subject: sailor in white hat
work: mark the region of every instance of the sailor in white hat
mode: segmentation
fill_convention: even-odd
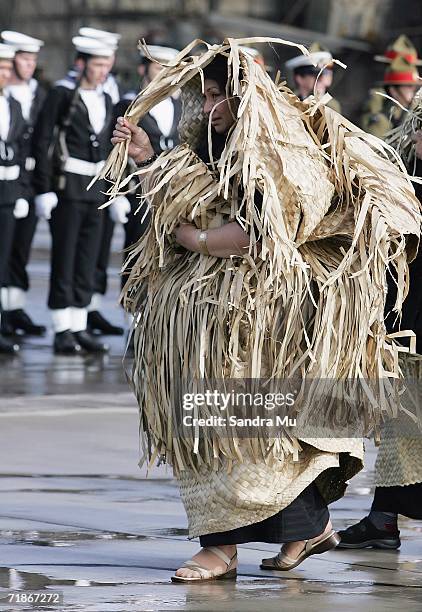
[[[111,72],[115,62],[115,53],[116,53],[121,35],[117,33],[107,31],[89,27],[81,27],[79,30],[79,35],[101,41],[107,44],[109,47],[113,49],[113,53],[110,57],[110,72],[103,86],[105,92],[109,94],[114,104],[118,103],[121,97],[121,93],[119,85],[114,74]]]
[[[315,92],[317,96],[321,97],[325,94],[332,83],[333,77],[333,58],[332,54],[318,43],[313,43],[309,49],[310,53],[309,55],[302,54],[287,61],[285,65],[292,72],[296,93],[301,100],[304,100]],[[327,105],[340,113],[340,105],[338,101],[332,98]]]
[[[113,106],[110,96],[104,92],[102,87],[108,74],[110,59],[114,51],[107,43],[90,38],[77,36],[72,39],[78,60],[82,62],[83,67],[78,81],[63,79],[51,89],[39,116],[34,135],[34,154],[36,162],[34,177],[34,184],[36,192],[35,202],[38,215],[50,220],[52,239],[50,286],[48,304],[51,311],[55,335],[54,348],[57,353],[74,355],[80,352],[105,353],[109,348],[91,336],[87,331],[87,309],[92,297],[96,261],[101,239],[103,217],[97,209],[105,200],[106,183],[102,182],[87,191],[88,185],[104,164],[111,148],[110,139],[113,121]]]
[[[15,213],[17,220],[15,225],[12,249],[9,262],[7,278],[1,290],[1,303],[3,314],[1,325],[3,334],[9,336],[19,333],[31,335],[43,335],[47,329],[43,326],[35,324],[25,309],[29,280],[27,269],[32,243],[37,223],[33,198],[32,177],[34,165],[34,159],[32,155],[32,138],[34,126],[38,115],[46,96],[46,91],[33,77],[37,64],[38,54],[44,43],[38,39],[16,31],[3,31],[0,38],[15,50],[12,76],[7,89],[14,99],[20,103],[25,124],[25,165],[26,179],[28,186],[28,204],[21,202]]]
[[[33,78],[34,73],[37,66],[38,54],[44,43],[43,41],[24,34],[19,32],[11,31],[2,31],[0,35],[3,42],[13,47],[15,51],[14,66],[14,73],[10,82],[9,89],[14,97],[21,103],[23,113],[26,120],[30,118],[31,110],[38,84]]]
[[[16,53],[12,46],[0,43],[0,287],[6,282],[9,261],[12,245],[17,212],[23,207],[28,207],[26,186],[24,172],[24,135],[25,127],[20,104],[10,94],[7,89],[13,72],[13,59]],[[19,346],[7,340],[0,331],[0,354],[14,354],[19,350]]]
[[[81,36],[91,38],[105,42],[111,47],[115,46],[113,47],[116,51],[121,37],[121,35],[117,33],[107,31],[100,29],[88,27],[80,27],[78,33]]]
[[[106,319],[100,311],[102,304],[102,299],[107,290],[108,267],[115,222],[126,223],[128,219],[127,215],[130,210],[130,204],[126,197],[117,197],[111,206],[102,211],[103,219],[103,229],[95,276],[94,293],[88,308],[88,329],[96,334],[113,335],[123,335],[124,331],[122,327],[115,325]],[[110,71],[103,86],[104,91],[109,94],[114,105],[120,101],[122,93],[115,76],[111,71],[115,61],[115,56],[121,36],[120,34],[90,27],[80,27],[79,35],[103,42],[113,49],[113,54],[110,58]],[[76,61],[75,69],[79,69]]]
[[[107,320],[101,312],[103,295],[106,293],[108,276],[107,271],[113,233],[114,223],[123,223],[125,232],[125,247],[135,243],[147,225],[147,220],[140,224],[141,213],[134,217],[133,213],[139,206],[139,200],[134,196],[119,197],[105,212],[102,243],[97,263],[95,289],[91,303],[89,307],[88,320],[89,328],[97,334],[114,335],[120,335],[124,333],[123,328],[114,325]],[[141,125],[149,134],[157,154],[173,146],[178,143],[177,127],[181,116],[181,107],[179,99],[169,97],[154,108],[141,120]],[[141,88],[145,87],[161,69],[161,62],[165,63],[174,59],[179,52],[173,48],[164,46],[150,45],[148,49],[148,55],[141,51],[138,69],[138,74],[141,80]],[[116,107],[116,114],[123,114],[136,95],[136,91],[130,91],[124,95],[121,101]]]

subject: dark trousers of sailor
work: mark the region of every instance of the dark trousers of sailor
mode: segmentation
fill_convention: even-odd
[[[108,269],[110,257],[112,239],[115,225],[110,216],[108,208],[98,212],[103,216],[102,233],[95,273],[94,286],[94,293],[105,295],[107,288]]]
[[[5,285],[7,279],[8,269],[8,265],[13,242],[14,231],[16,222],[13,212],[14,208],[14,203],[4,205],[0,205],[0,287]]]
[[[422,519],[422,483],[416,483],[402,486],[380,487],[376,487],[371,511],[391,512],[405,516],[414,519]]]
[[[50,224],[52,239],[50,285],[48,304],[50,309],[60,309],[70,307],[84,308],[88,306],[93,295],[96,265],[102,233],[103,216],[98,209],[98,203],[82,201],[72,201],[59,197],[59,203],[52,213]]]
[[[35,213],[35,207],[33,201],[30,201],[29,213],[26,218],[16,220],[13,238],[13,242],[9,262],[7,279],[5,284],[8,286],[17,287],[25,291],[29,290],[29,278],[26,270],[30,255],[32,243],[36,228],[38,219]]]

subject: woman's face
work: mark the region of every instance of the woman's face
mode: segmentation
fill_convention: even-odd
[[[234,118],[230,109],[226,96],[226,92],[221,90],[221,88],[217,81],[210,79],[205,79],[204,88],[204,105],[203,110],[206,115],[211,115],[211,124],[217,133],[222,134],[226,133],[234,123]]]

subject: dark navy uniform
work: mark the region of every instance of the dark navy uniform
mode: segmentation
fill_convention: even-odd
[[[0,287],[5,284],[8,270],[8,264],[12,246],[16,220],[14,216],[15,203],[20,198],[27,199],[28,191],[27,177],[24,171],[25,165],[25,154],[24,139],[25,127],[20,104],[9,95],[2,97],[2,101],[8,108],[10,119],[6,137],[0,133]],[[0,337],[0,352],[14,352],[18,347],[9,344]]]
[[[7,138],[3,140],[0,135],[0,286],[4,284],[7,273],[7,266],[12,245],[15,220],[13,213],[15,203],[18,198],[27,198],[28,186],[24,170],[25,164],[24,134],[25,127],[20,104],[9,95],[7,99],[10,115],[9,129]]]
[[[26,268],[29,259],[31,247],[37,223],[37,218],[33,201],[34,192],[32,183],[33,173],[35,162],[32,151],[33,133],[36,121],[47,94],[45,89],[35,82],[35,90],[28,120],[25,121],[25,128],[23,134],[24,143],[25,169],[22,171],[27,174],[26,181],[28,185],[28,191],[29,213],[27,217],[20,219],[16,221],[11,254],[9,264],[7,279],[7,286],[17,287],[27,292],[29,288],[29,280]]]
[[[99,133],[95,132],[91,124],[88,110],[75,83],[69,79],[65,79],[52,88],[41,111],[34,133],[34,155],[36,162],[34,177],[34,187],[37,194],[57,193],[58,205],[53,209],[50,222],[52,238],[52,262],[48,303],[49,309],[86,308],[90,302],[93,290],[95,264],[99,248],[102,228],[102,216],[97,208],[106,200],[101,192],[106,190],[105,181],[98,182],[87,192],[87,187],[102,166],[109,153],[113,121],[113,107],[110,97],[104,93],[106,112],[103,127]],[[54,149],[53,155],[49,154]]]
[[[162,132],[155,117],[149,112],[140,120],[139,125],[148,135],[152,146],[157,156],[164,151],[172,148],[179,144],[178,127],[181,116],[181,103],[180,99],[171,97],[169,99],[173,105],[173,123],[169,134],[166,137]],[[137,94],[134,92],[127,92],[116,106],[116,116],[123,116],[130,104],[135,98]]]

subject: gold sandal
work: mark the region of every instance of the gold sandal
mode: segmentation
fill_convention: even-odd
[[[266,569],[282,571],[287,571],[297,566],[310,556],[314,554],[320,554],[335,548],[340,543],[340,538],[336,532],[332,530],[316,541],[313,539],[305,541],[305,545],[302,551],[297,558],[292,558],[284,554],[283,553],[283,547],[281,550],[275,557],[264,559],[263,558],[260,567],[262,569]]]
[[[237,557],[237,552],[230,558],[218,547],[212,546],[205,549],[210,551],[222,560],[226,564],[227,568],[225,572],[217,573],[213,570],[211,570],[202,566],[195,561],[191,559],[185,562],[180,568],[188,568],[196,571],[199,575],[199,577],[186,577],[174,575],[170,578],[172,582],[181,582],[185,583],[189,582],[203,582],[219,580],[236,579],[237,575],[237,567],[229,569],[233,562]]]

